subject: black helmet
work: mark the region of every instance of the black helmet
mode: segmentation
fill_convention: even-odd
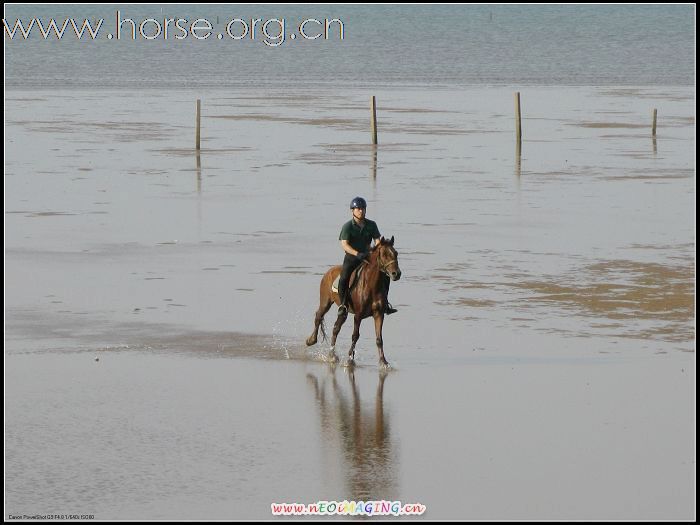
[[[358,208],[365,209],[367,208],[367,204],[364,198],[358,196],[353,199],[350,206],[351,209]]]

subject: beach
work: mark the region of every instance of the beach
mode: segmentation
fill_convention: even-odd
[[[301,89],[8,90],[5,97],[5,402],[6,514],[91,514],[97,519],[271,519],[271,503],[393,499],[427,506],[420,519],[693,519],[695,512],[695,87],[543,87],[486,86],[378,89],[311,87]],[[307,349],[322,273],[342,260],[337,238],[353,196],[362,195],[383,236],[394,237],[403,277],[391,285],[390,300],[399,311],[384,321],[384,350],[392,369],[384,374],[378,366],[373,323],[362,323],[355,371],[325,362],[328,342]],[[515,155],[513,92],[522,93],[523,154]],[[369,97],[377,96],[379,146],[370,146]],[[194,150],[195,100],[202,100],[202,151]],[[347,322],[339,338],[337,353],[346,355],[353,326]],[[651,137],[652,108],[659,112],[657,136]]]

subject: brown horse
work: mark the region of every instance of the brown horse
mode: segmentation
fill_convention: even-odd
[[[348,294],[348,310],[354,314],[354,330],[352,336],[352,343],[349,353],[349,361],[353,362],[361,321],[365,318],[372,316],[375,322],[376,340],[381,365],[388,366],[383,349],[382,329],[390,279],[396,281],[402,276],[398,263],[398,255],[394,247],[394,238],[387,240],[382,237],[374,248],[370,250],[368,259],[357,283],[353,285],[355,274],[359,269],[354,272],[350,279],[351,288]],[[340,305],[339,293],[332,291],[332,284],[341,271],[342,266],[334,266],[324,274],[320,286],[320,304],[315,316],[314,332],[305,340],[308,346],[316,344],[320,326],[324,341],[326,338],[323,318],[334,303]],[[331,342],[331,356],[336,359],[334,351],[337,337],[349,314],[339,314],[334,326]]]

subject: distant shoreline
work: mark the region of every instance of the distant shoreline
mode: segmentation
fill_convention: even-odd
[[[341,91],[387,90],[388,89],[432,91],[453,91],[465,89],[482,89],[486,88],[501,89],[587,89],[696,89],[696,84],[525,84],[432,84],[360,84],[354,85],[330,83],[307,83],[291,84],[283,86],[263,86],[250,84],[228,85],[157,86],[151,85],[96,86],[78,85],[53,86],[31,85],[15,85],[5,82],[5,92],[24,92],[28,91],[43,92],[54,92],[68,90],[72,92],[102,92],[117,91],[122,92],[131,90],[152,92],[159,90],[170,92],[190,92],[196,90],[204,90],[217,92],[233,90],[242,91],[251,90],[269,92],[287,92],[302,89],[334,89]]]

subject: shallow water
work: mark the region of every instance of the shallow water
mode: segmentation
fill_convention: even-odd
[[[167,323],[191,329],[269,334],[276,326],[292,339],[304,339],[315,307],[319,277],[339,260],[336,231],[346,219],[345,200],[358,193],[369,199],[369,213],[386,236],[395,236],[404,278],[392,287],[392,299],[402,311],[400,333],[420,351],[433,346],[435,333],[421,328],[427,322],[451,333],[440,347],[459,356],[463,334],[489,327],[488,341],[499,347],[497,332],[536,338],[536,347],[561,346],[556,334],[592,337],[637,352],[694,350],[694,104],[691,91],[681,88],[544,88],[522,93],[525,137],[520,163],[514,157],[510,90],[476,88],[460,92],[408,90],[379,93],[380,145],[375,151],[369,145],[367,96],[362,92],[305,94],[270,92],[271,98],[245,91],[164,94],[146,91],[138,97],[108,92],[9,93],[6,111],[8,150],[6,165],[6,263],[11,276],[6,285],[7,306],[69,320],[85,313],[121,322]],[[651,106],[661,106],[657,139],[653,142],[648,129],[631,128],[622,136],[610,135],[606,123],[648,124]],[[191,148],[194,96],[204,97],[203,151],[198,159]],[[594,120],[604,127],[581,126]],[[390,317],[387,330],[400,323]]]
[[[95,512],[98,518],[270,518],[270,503],[371,497],[424,503],[437,519],[688,518],[693,510],[695,338],[695,102],[692,88],[533,88],[522,91],[524,140],[520,162],[514,157],[513,88],[474,88],[461,90],[321,91],[87,92],[9,91],[6,96],[5,232],[6,506],[10,513]],[[379,375],[372,323],[362,323],[355,376],[320,361],[328,345],[307,349],[322,273],[341,260],[336,238],[354,195],[364,195],[383,235],[395,236],[403,278],[391,286],[390,300],[400,310],[385,321],[385,351],[394,371]],[[368,145],[369,94],[377,95],[380,145]],[[202,152],[198,157],[193,149],[194,99],[203,98]],[[337,344],[340,356],[349,348],[351,327],[346,325]],[[652,107],[660,109],[656,140],[649,129]]]

